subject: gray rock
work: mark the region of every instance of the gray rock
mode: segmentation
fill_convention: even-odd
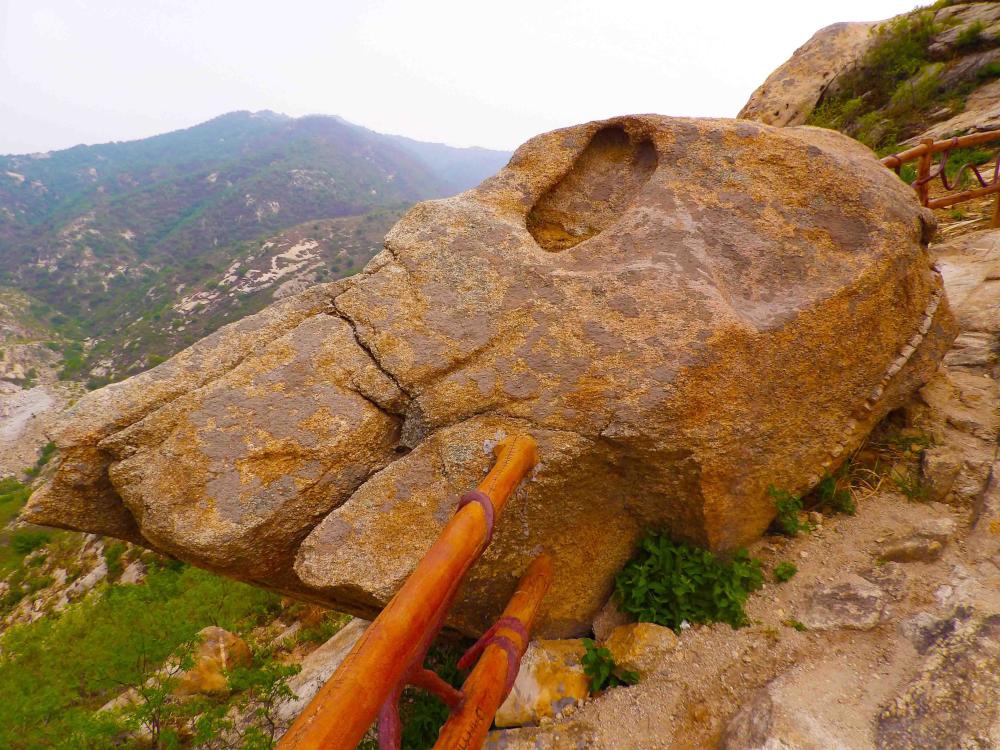
[[[943,500],[951,491],[962,467],[962,458],[958,453],[948,446],[934,446],[925,450],[921,458],[921,473],[925,485],[929,488],[931,499],[937,501]]]
[[[901,562],[930,561],[938,559],[943,552],[944,547],[940,542],[914,534],[899,540],[891,540],[885,543],[880,556],[880,560]]]
[[[309,654],[301,663],[301,670],[287,681],[293,697],[282,700],[277,706],[274,713],[280,723],[290,724],[301,712],[333,673],[367,629],[369,622],[359,619],[354,619],[340,630],[321,646]]]
[[[908,535],[899,539],[890,539],[884,545],[879,558],[884,561],[909,562],[918,561],[928,562],[939,559],[943,553],[945,544],[954,534],[957,525],[953,519],[945,517],[923,521]]]
[[[752,696],[730,720],[725,729],[719,746],[720,750],[757,750],[764,747],[771,737],[774,720],[774,705],[770,694],[766,687],[756,691]]]
[[[523,728],[498,730],[491,732],[483,746],[483,750],[581,750],[585,748],[595,748],[595,731],[584,722],[570,721],[552,727],[542,728],[529,727]]]
[[[879,713],[876,720],[876,747],[880,750],[922,750],[934,748],[962,750],[995,750],[1000,744],[1000,614],[972,620],[933,647],[920,671]]]
[[[945,618],[937,617],[927,612],[920,612],[900,623],[900,631],[915,647],[919,653],[924,654],[933,646],[943,639],[953,634],[971,615],[971,609],[963,606],[956,608],[952,616]]]
[[[801,695],[802,687],[798,686],[793,673],[788,673],[751,694],[748,700],[726,725],[719,746],[719,750],[855,750],[842,733],[842,728],[833,727],[819,719],[820,713],[805,709],[795,696]]]
[[[817,588],[811,594],[806,611],[799,618],[809,629],[822,630],[846,628],[850,629],[867,630],[876,626],[882,619],[885,613],[886,595],[883,589],[857,575],[848,575],[842,582]]]
[[[126,567],[118,581],[121,584],[136,584],[140,583],[145,579],[147,570],[145,564],[140,560],[135,560]]]
[[[895,600],[899,600],[905,592],[907,583],[907,576],[902,565],[895,562],[887,562],[862,571],[859,575],[880,588],[890,597]]]
[[[616,597],[611,596],[595,617],[593,621],[593,629],[595,637],[599,641],[605,641],[617,627],[627,624],[632,621],[632,618],[618,608]]]
[[[966,546],[972,560],[994,566],[1000,566],[1000,467],[994,467],[991,473],[991,480],[988,488],[975,508],[975,515],[972,529],[966,540]]]

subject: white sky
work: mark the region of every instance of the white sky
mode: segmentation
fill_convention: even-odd
[[[839,20],[877,20],[911,9],[916,0],[648,0],[267,0],[0,0],[0,153],[18,153],[142,137],[195,124],[228,111],[270,109],[296,116],[311,113],[337,114],[373,129],[431,141],[511,149],[539,131],[630,111],[699,116],[733,116],[764,78],[820,27]]]

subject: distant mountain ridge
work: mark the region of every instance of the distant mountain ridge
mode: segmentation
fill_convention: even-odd
[[[171,311],[180,297],[224,279],[226,270],[281,231],[314,222],[373,214],[378,217],[363,224],[366,241],[387,228],[402,209],[416,201],[450,195],[471,187],[498,170],[511,154],[479,148],[457,148],[378,133],[334,116],[313,115],[297,118],[266,111],[229,113],[193,127],[139,140],[77,147],[41,154],[0,156],[0,285],[20,289],[51,307],[49,315],[66,335],[95,340],[95,357],[112,360],[107,378],[144,365],[145,354],[167,356],[187,343],[193,334],[177,335]],[[126,326],[145,313],[160,315],[162,339],[154,346],[127,333]],[[366,258],[356,247],[332,278],[356,271]],[[233,295],[235,311],[242,315],[261,306],[242,293]],[[133,354],[123,351],[131,336]]]

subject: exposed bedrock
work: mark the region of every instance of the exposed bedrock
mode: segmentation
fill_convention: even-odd
[[[954,336],[954,322],[924,244],[932,221],[908,188],[859,144],[837,133],[809,128],[777,129],[754,122],[627,116],[546,133],[523,145],[503,171],[461,196],[416,205],[387,235],[386,248],[359,276],[314,288],[218,332],[151,371],[85,396],[58,436],[62,461],[30,502],[31,520],[127,538],[223,573],[369,616],[389,599],[446,522],[458,494],[476,484],[491,463],[490,447],[504,434],[528,430],[539,440],[542,462],[507,507],[487,556],[472,570],[450,624],[473,633],[497,615],[530,558],[543,546],[555,552],[557,574],[539,626],[543,636],[585,631],[645,527],[665,526],[677,537],[718,550],[734,549],[761,534],[775,515],[768,485],[803,492],[853,450],[877,421],[929,378]]]

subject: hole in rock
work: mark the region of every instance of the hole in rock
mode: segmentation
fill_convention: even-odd
[[[657,155],[653,143],[647,138],[633,140],[622,126],[611,126],[598,131],[577,158],[569,171],[536,202],[527,216],[527,228],[542,249],[555,252],[570,248],[598,234],[616,221],[650,177],[657,166]]]

